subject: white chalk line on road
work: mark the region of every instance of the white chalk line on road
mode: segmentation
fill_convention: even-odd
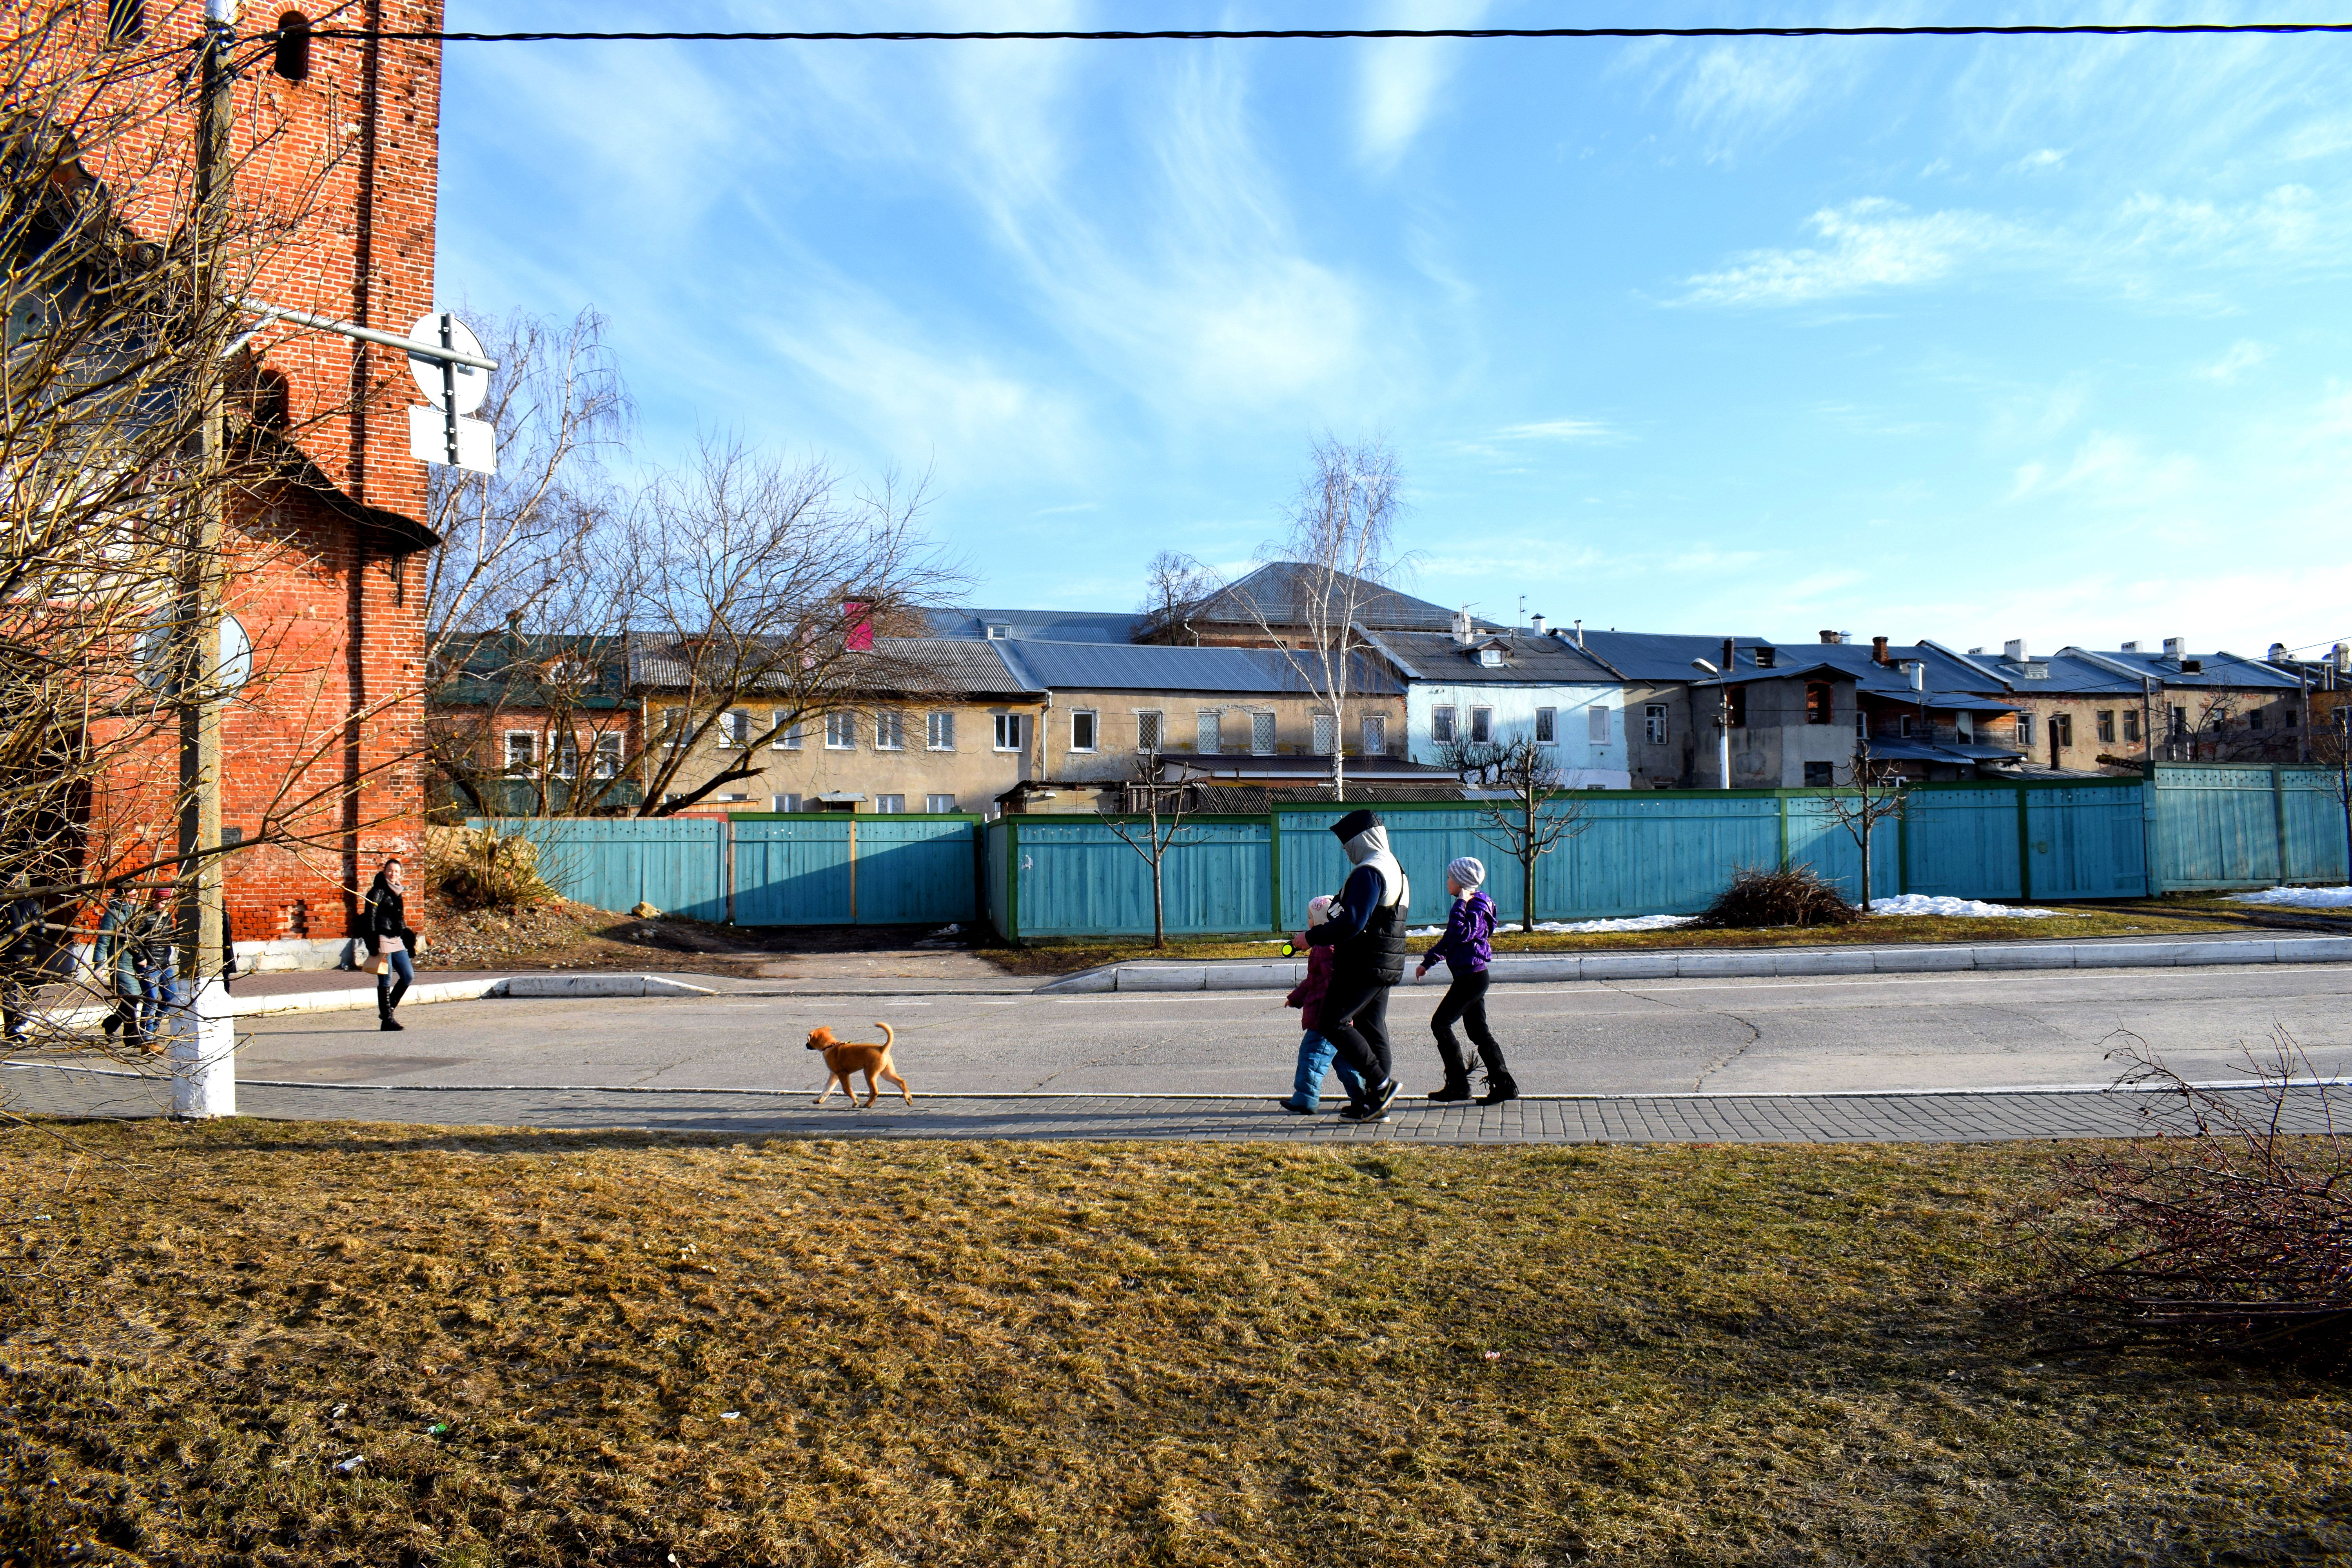
[[[1969,1088],[1704,1092],[1666,1091],[1596,1094],[1523,1094],[1517,1098],[1530,1101],[1761,1100],[1947,1098],[1987,1095],[2088,1094],[2179,1094],[2182,1085],[2111,1083],[2007,1085]],[[240,1079],[239,1087],[373,1091],[376,1092],[685,1094],[803,1097],[812,1089],[664,1086],[375,1084]],[[1053,1091],[1004,1090],[1001,1091],[934,1091],[922,1098],[937,1100],[1113,1100],[1275,1102],[1281,1095],[1202,1092]],[[2337,1076],[2274,1079],[2204,1080],[2185,1085],[2190,1089],[2221,1091],[2352,1088],[2352,1077]],[[0,1067],[77,1073],[169,1083],[170,1078],[122,1069],[7,1059]],[[1428,1106],[1399,1097],[1398,1108],[1434,1109],[1441,1101]]]

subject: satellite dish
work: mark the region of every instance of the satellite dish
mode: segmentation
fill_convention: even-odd
[[[490,374],[477,366],[455,363],[446,367],[454,375],[456,412],[462,416],[474,413],[486,399]],[[436,409],[444,409],[445,362],[412,352],[408,356],[410,371],[422,394]],[[449,315],[449,347],[476,358],[487,357],[478,338],[463,322]],[[408,335],[414,341],[430,343],[441,342],[444,312],[435,312],[419,319]]]
[[[171,694],[174,689],[175,606],[167,606],[151,615],[134,643],[134,659],[141,681],[159,693]],[[225,700],[235,695],[251,679],[253,658],[249,636],[235,616],[223,614],[218,626],[219,643],[215,662],[204,684],[215,699]]]

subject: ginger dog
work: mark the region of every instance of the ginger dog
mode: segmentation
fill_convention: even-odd
[[[895,1037],[889,1024],[876,1022],[886,1037],[881,1044],[841,1042],[830,1028],[820,1026],[809,1034],[805,1048],[823,1052],[831,1077],[814,1103],[820,1107],[827,1101],[836,1083],[854,1104],[856,1096],[849,1079],[852,1073],[863,1070],[866,1078],[868,1093],[865,1105],[870,1109],[878,1096],[877,1076],[897,1085],[908,1106],[913,1100],[907,1081],[896,1071],[891,1056]]]

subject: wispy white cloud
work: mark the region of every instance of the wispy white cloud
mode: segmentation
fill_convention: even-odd
[[[1536,440],[1584,443],[1622,441],[1628,438],[1620,428],[1605,421],[1577,418],[1562,418],[1546,421],[1508,426],[1496,432],[1497,438],[1508,440]]]
[[[1459,45],[1446,40],[1395,39],[1368,41],[1360,50],[1356,97],[1358,157],[1369,169],[1384,173],[1392,167],[1439,110],[1441,93],[1460,62]],[[1352,25],[1373,26],[1466,27],[1477,26],[1487,9],[1486,0],[1395,0]]]
[[[2060,497],[2093,506],[2138,508],[2181,500],[2198,480],[2200,470],[2196,459],[2181,454],[2150,454],[2132,437],[2095,430],[2087,436],[2068,462],[2059,468],[2035,461],[2018,468],[2008,498],[2010,501]]]
[[[2015,173],[2036,173],[2054,170],[2063,166],[2066,154],[2061,150],[2043,148],[2028,153],[2009,166]]]
[[[1866,198],[1815,213],[1808,223],[1823,243],[1812,247],[1754,250],[1736,256],[1725,268],[1690,278],[1682,302],[1706,305],[1780,305],[1801,303],[1873,289],[1940,281],[1969,259],[2016,241],[2012,226],[1986,214],[1959,210],[1917,215],[1885,198]]]
[[[2274,351],[2269,344],[2249,339],[2240,339],[2217,360],[2196,369],[2194,374],[2200,378],[2228,384],[2235,383],[2240,376],[2268,360]]]

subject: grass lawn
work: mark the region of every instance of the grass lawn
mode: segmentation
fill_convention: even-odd
[[[2169,900],[2148,900],[2098,906],[2053,906],[2067,912],[2040,918],[1873,916],[1846,926],[1706,931],[1680,928],[1645,931],[1551,933],[1497,932],[1493,945],[1497,953],[1624,950],[1963,942],[2032,939],[2067,940],[2123,935],[2207,935],[2258,929],[2260,924],[2239,907],[2215,901],[2187,904]],[[1077,941],[984,949],[982,954],[1013,973],[1065,974],[1111,963],[1153,958],[1265,958],[1278,953],[1280,938],[1269,941],[1172,939],[1167,948],[1156,952],[1145,941]]]
[[[19,1563],[313,1563],[2051,1564],[2342,1562],[2352,1550],[2352,1389],[2274,1373],[2058,1351],[1992,1301],[2020,1267],[1999,1221],[2040,1189],[2052,1147],[1448,1149],[705,1142],[236,1121],[206,1125],[40,1125],[0,1133],[8,1254],[0,1314],[0,1538]]]

